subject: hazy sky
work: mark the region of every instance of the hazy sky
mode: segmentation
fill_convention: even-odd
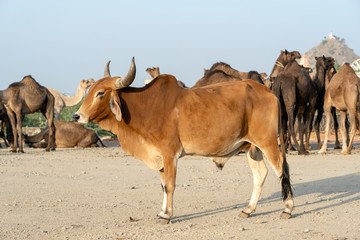
[[[105,64],[108,60],[112,60],[110,68],[113,76],[123,76],[127,73],[131,59],[134,55],[137,68],[136,80],[133,85],[138,87],[144,85],[144,80],[150,77],[145,71],[146,67],[159,66],[161,73],[172,74],[188,86],[192,86],[203,74],[203,68],[208,68],[217,61],[222,61],[241,71],[255,70],[269,74],[281,50],[297,50],[303,53],[320,43],[331,32],[346,40],[347,45],[360,55],[360,1],[303,0],[299,1],[218,1],[206,0],[160,1],[70,0],[0,0],[0,89],[6,89],[10,83],[19,81],[26,75],[31,75],[41,84],[47,87],[56,89],[63,93],[74,94],[80,80],[90,78],[98,79],[102,77]]]

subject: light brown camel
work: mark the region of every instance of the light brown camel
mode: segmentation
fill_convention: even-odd
[[[153,79],[160,75],[159,67],[154,67],[152,68],[147,68],[146,71],[152,78],[146,79],[145,81],[145,85],[149,84]]]
[[[154,67],[152,68],[148,68],[147,67],[146,72],[149,73],[152,78],[155,78],[160,75],[159,67]]]
[[[79,103],[84,97],[86,93],[86,91],[95,81],[91,78],[87,80],[81,80],[79,84],[76,92],[74,96],[70,97],[62,94],[58,91],[54,89],[48,89],[55,98],[54,111],[56,120],[60,120],[61,118],[61,112],[64,107],[68,107],[73,106]]]
[[[80,147],[84,148],[89,147],[98,147],[97,142],[99,141],[102,147],[105,147],[100,139],[93,130],[85,128],[84,126],[74,122],[59,121],[54,122],[55,128],[55,144],[57,148],[67,148]],[[25,136],[25,143],[29,144],[31,147],[38,148],[46,148],[49,131],[49,128],[47,127],[42,129],[41,129],[40,133],[32,136]]]
[[[54,126],[53,122],[54,106],[54,97],[47,88],[42,86],[29,75],[24,77],[20,82],[13,83],[6,89],[0,92],[0,103],[4,104],[11,123],[14,137],[13,145],[11,151],[16,152],[18,144],[19,146],[18,152],[23,152],[22,118],[27,114],[37,112],[41,112],[47,120],[50,127],[48,145],[45,151],[55,150]]]
[[[352,145],[356,132],[356,116],[358,112],[359,105],[360,85],[360,80],[357,76],[354,71],[351,67],[349,63],[345,63],[333,77],[327,86],[326,86],[324,102],[324,111],[326,118],[326,130],[324,142],[321,149],[320,149],[319,153],[326,153],[327,147],[328,136],[330,128],[330,124],[331,110],[333,106],[340,111],[341,117],[340,131],[342,136],[343,143],[342,148],[342,154],[351,154]],[[346,115],[349,112],[350,132],[350,138],[349,145],[347,146],[345,125]]]

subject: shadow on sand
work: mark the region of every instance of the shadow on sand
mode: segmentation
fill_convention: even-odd
[[[319,200],[297,205],[295,207],[307,206],[307,209],[301,213],[294,212],[293,217],[295,217],[314,212],[330,208],[341,206],[355,201],[360,200],[360,174],[356,174],[352,174],[313,181],[295,184],[292,186],[294,187],[295,203],[296,205],[296,197],[304,196],[312,194],[319,194],[318,196]],[[225,212],[236,210],[240,212],[239,208],[242,209],[246,207],[248,203],[242,203],[229,206],[199,212],[175,217],[171,220],[174,223],[199,218],[206,216],[213,215]],[[267,198],[259,200],[259,205],[266,203],[269,203],[277,201],[281,201],[281,192],[276,192]],[[265,215],[276,212],[280,214],[283,209],[275,209],[275,210],[253,214],[252,216],[258,216]],[[322,207],[316,207],[317,203],[322,203]]]

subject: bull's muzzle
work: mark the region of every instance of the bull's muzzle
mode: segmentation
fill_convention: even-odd
[[[73,116],[73,120],[76,122],[78,122],[79,118],[80,120],[80,115],[78,114],[74,114]]]

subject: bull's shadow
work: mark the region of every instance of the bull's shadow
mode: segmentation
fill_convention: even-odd
[[[343,205],[360,200],[360,174],[353,173],[355,174],[349,174],[342,176],[334,177],[318,180],[293,184],[295,201],[295,207],[307,206],[306,210],[300,213],[296,213],[296,208],[292,216],[295,217],[314,212]],[[242,209],[246,207],[248,203],[246,202],[220,208],[174,217],[171,222],[179,222],[217,214],[224,212]],[[257,207],[261,208],[261,204],[281,201],[281,192],[279,191],[266,198],[260,199]],[[296,205],[296,198],[302,196],[309,195],[312,194],[319,194],[317,200]],[[275,209],[271,211],[255,213],[251,216],[260,216],[275,212],[280,212],[284,209]],[[321,202],[325,202],[325,206],[317,207],[315,205]],[[336,200],[344,199],[341,201],[336,201]]]

